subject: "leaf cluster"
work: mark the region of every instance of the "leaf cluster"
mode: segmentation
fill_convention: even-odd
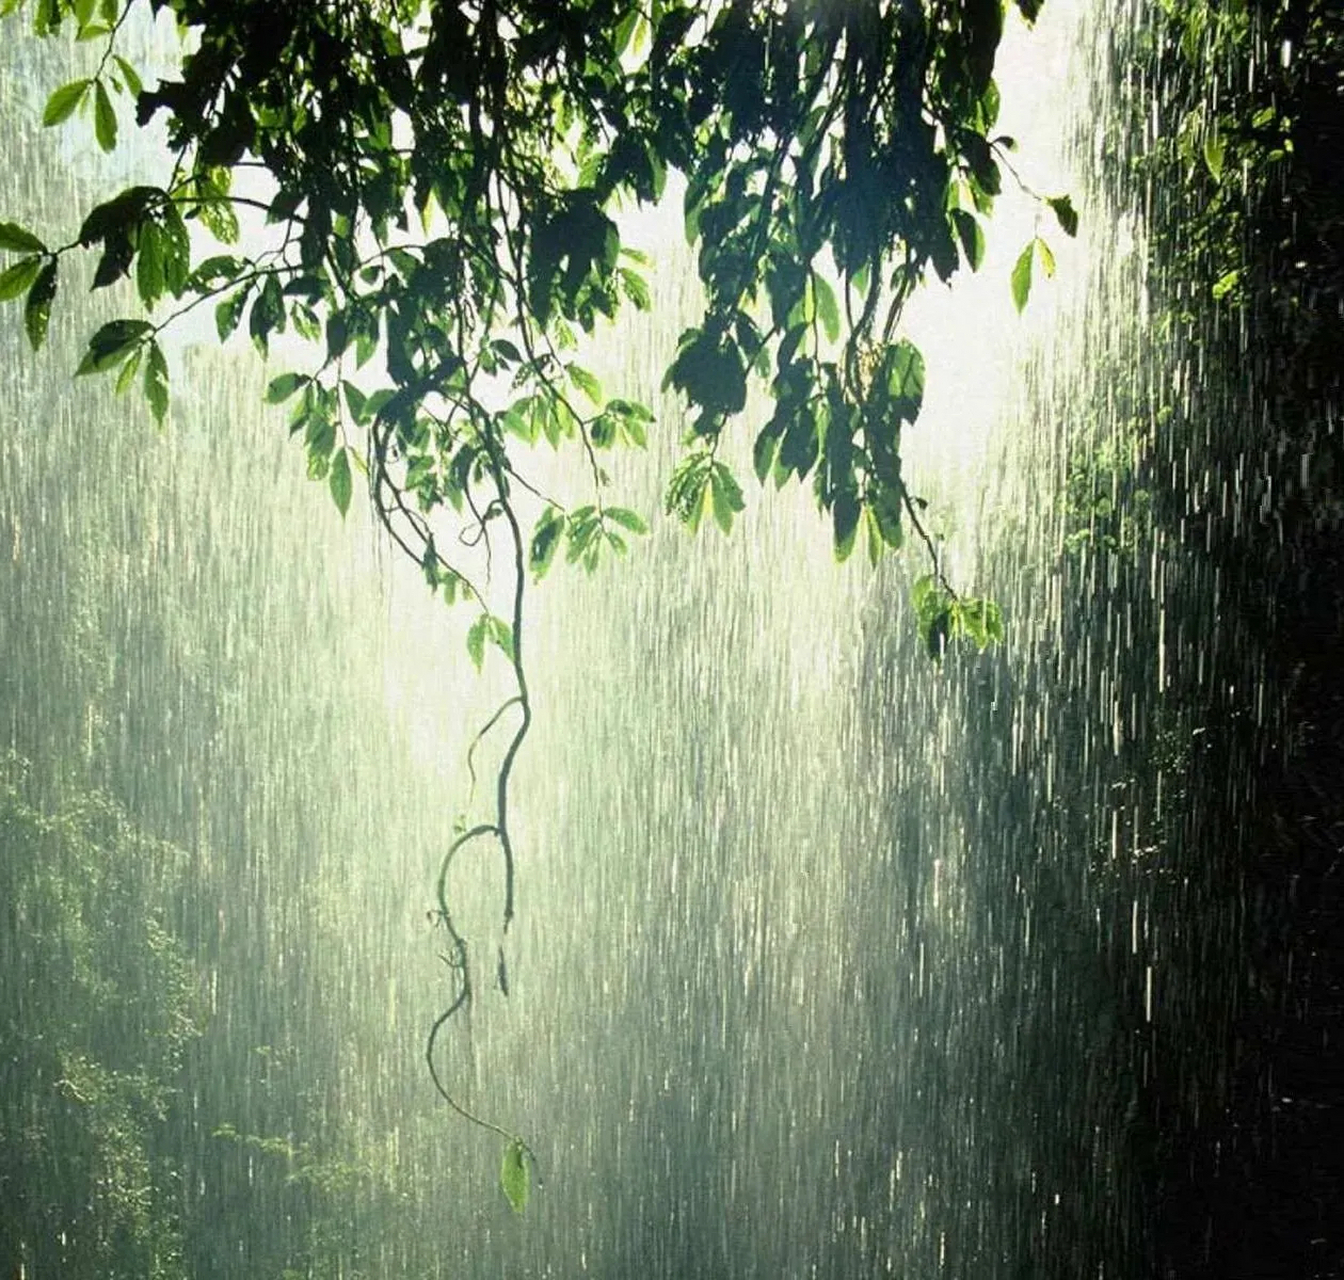
[[[290,423],[342,513],[362,461],[377,510],[436,585],[467,579],[433,542],[425,515],[445,505],[473,520],[502,494],[477,495],[514,469],[508,441],[580,445],[598,489],[607,481],[596,452],[620,445],[643,447],[652,414],[636,402],[612,398],[566,352],[576,334],[650,300],[641,257],[624,246],[615,214],[623,202],[659,200],[670,169],[686,175],[685,222],[708,298],[702,320],[685,333],[665,378],[688,402],[688,452],[672,476],[665,506],[694,530],[706,510],[726,532],[742,503],[739,485],[715,455],[725,424],[742,414],[755,381],[774,405],[752,443],[757,476],[810,483],[844,559],[864,525],[873,557],[900,546],[917,509],[900,475],[900,433],[918,415],[925,371],[918,352],[895,334],[905,300],[927,276],[948,282],[962,263],[977,269],[1012,139],[994,133],[1000,102],[992,71],[1004,19],[1001,0],[977,0],[952,10],[926,3],[844,5],[594,1],[581,5],[522,0],[469,7],[388,0],[338,11],[310,2],[280,12],[192,0],[155,0],[190,38],[176,75],[147,88],[116,42],[129,4],[116,0],[40,0],[33,17],[39,35],[73,22],[78,38],[106,42],[99,72],[54,90],[43,118],[51,126],[91,110],[99,144],[116,145],[115,94],[129,96],[138,125],[162,119],[176,154],[173,176],[163,187],[134,186],[93,209],[72,245],[50,251],[21,227],[3,245],[25,255],[0,277],[0,298],[26,294],[25,319],[35,347],[45,335],[62,253],[78,247],[100,252],[95,288],[131,278],[147,310],[170,297],[181,311],[210,302],[221,341],[243,327],[264,357],[275,334],[290,331],[314,347],[301,402]],[[168,375],[154,324],[126,319],[94,336],[80,371],[113,371],[123,391],[138,377],[158,419],[166,414]],[[624,548],[598,496],[565,524],[571,560],[593,568],[598,548]],[[194,256],[205,236],[234,247],[240,211],[254,205],[276,232],[271,250]],[[1054,258],[1038,236],[1013,271],[1013,296],[1024,305],[1034,260],[1051,272]],[[233,194],[238,169],[261,169],[272,186],[264,199]],[[488,381],[518,392],[502,413],[479,391]],[[1069,235],[1078,221],[1066,196],[1048,202]],[[1018,0],[1029,22],[1040,3]]]

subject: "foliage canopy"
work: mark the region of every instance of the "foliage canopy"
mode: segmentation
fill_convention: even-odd
[[[467,949],[448,912],[448,871],[456,851],[475,840],[496,840],[505,862],[504,925],[513,915],[513,856],[507,822],[509,772],[531,719],[521,634],[525,580],[544,576],[559,551],[589,569],[647,529],[642,516],[607,500],[606,452],[645,445],[653,414],[637,401],[609,396],[575,357],[577,340],[626,307],[649,308],[648,260],[622,243],[618,207],[659,201],[672,170],[685,177],[684,220],[704,288],[704,314],[682,334],[665,379],[688,404],[684,452],[667,485],[666,508],[694,531],[707,513],[727,533],[744,499],[719,445],[757,383],[773,408],[752,442],[758,479],[810,481],[843,559],[864,529],[874,560],[914,530],[934,553],[901,471],[900,434],[920,413],[926,373],[921,353],[897,331],[903,306],[923,280],[977,267],[1013,140],[994,134],[1000,98],[992,75],[1007,8],[1003,0],[643,0],[375,0],[355,5],[207,0],[27,0],[26,11],[38,36],[69,30],[103,51],[94,73],[52,91],[42,119],[52,127],[83,114],[108,152],[127,122],[166,124],[173,160],[160,185],[134,185],[93,206],[64,244],[3,221],[0,299],[21,299],[28,339],[41,347],[67,254],[94,252],[94,289],[133,283],[142,314],[107,322],[92,335],[78,373],[113,372],[119,392],[139,382],[157,420],[168,412],[169,369],[159,337],[185,311],[210,305],[221,341],[244,327],[261,356],[287,330],[311,344],[311,361],[271,379],[267,399],[291,405],[290,428],[343,514],[362,475],[377,517],[435,590],[476,610],[467,645],[478,667],[490,645],[503,652],[517,688],[481,733],[513,715],[490,820],[461,830],[440,871],[438,916],[450,935],[456,996],[429,1039],[472,995]],[[984,645],[1002,633],[994,605],[959,598],[937,570],[916,592],[923,635],[934,654],[958,630]],[[174,19],[184,39],[176,74],[146,86],[123,34],[136,7]],[[542,441],[576,449],[591,480],[590,500],[569,508],[538,491],[527,477],[526,450]],[[459,543],[507,548],[509,605],[498,610],[445,529],[456,512]],[[1013,296],[1024,305],[1034,259],[1050,269],[1050,249],[1035,237],[1013,273]],[[525,1198],[523,1147],[508,1146],[512,1202]],[[270,228],[262,248],[241,248],[240,217]],[[1044,201],[1068,235],[1078,222],[1067,196]],[[516,502],[527,489],[542,509],[526,532]],[[24,11],[26,0],[0,0],[0,13]],[[1015,0],[1030,23],[1041,0]]]

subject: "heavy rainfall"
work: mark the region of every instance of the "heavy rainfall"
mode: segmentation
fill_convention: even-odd
[[[662,509],[687,410],[662,377],[702,300],[676,173],[660,205],[620,215],[625,241],[650,255],[651,304],[582,340],[580,354],[608,391],[650,404],[649,448],[611,456],[613,487],[651,533],[591,576],[561,563],[526,598],[532,724],[510,778],[517,918],[503,931],[498,856],[465,848],[450,871],[455,924],[473,955],[473,997],[438,1039],[437,1070],[463,1108],[526,1140],[525,1207],[501,1170],[501,1136],[454,1115],[427,1072],[424,1039],[455,989],[434,887],[446,847],[488,808],[506,735],[471,743],[512,688],[504,655],[487,646],[479,674],[464,645],[471,614],[444,609],[357,495],[343,521],[265,391],[290,355],[278,339],[266,364],[195,316],[165,338],[173,398],[163,426],[107,378],[71,378],[93,328],[130,305],[63,283],[43,351],[31,352],[17,303],[5,303],[0,377],[0,1267],[14,1279],[359,1277],[860,1278],[1344,1276],[1337,1154],[1339,980],[1317,911],[1338,900],[1339,801],[1330,788],[1332,686],[1311,681],[1328,595],[1338,507],[1339,383],[1269,385],[1276,339],[1248,283],[1182,242],[1190,191],[1236,181],[1212,120],[1300,57],[1272,33],[1321,6],[1254,4],[1240,43],[1219,45],[1202,2],[1117,6],[1050,0],[1030,27],[1011,9],[995,66],[1004,131],[1019,142],[978,272],[924,287],[902,321],[924,356],[928,389],[902,454],[942,571],[1002,609],[1002,643],[953,638],[933,657],[910,597],[929,560],[918,538],[872,565],[862,548],[841,565],[808,487],[748,484],[729,537],[707,520],[693,537]],[[131,129],[104,155],[87,120],[41,126],[51,90],[98,68],[99,44],[37,38],[24,11],[0,20],[1,216],[66,241],[89,204],[172,165],[161,128]],[[143,6],[126,30],[145,68],[170,65],[178,37]],[[541,445],[532,479],[563,490],[581,464]],[[1014,262],[1039,235],[1029,298],[1013,298]],[[1033,195],[1071,194],[1076,238]],[[723,455],[750,478],[749,433]],[[1190,43],[1184,79],[1172,71],[1179,21]]]

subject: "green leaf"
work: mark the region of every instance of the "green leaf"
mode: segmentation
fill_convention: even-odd
[[[746,401],[746,373],[738,346],[726,337],[717,340],[707,332],[690,329],[684,336],[679,353],[665,376],[664,387],[670,384],[683,391],[690,402],[706,409],[711,415],[720,413],[733,414],[740,412]]]
[[[357,386],[346,380],[342,379],[341,385],[350,414],[357,425],[367,425],[371,419],[372,413],[369,407],[369,398]]]
[[[138,97],[143,91],[143,84],[135,68],[120,55],[114,55],[114,60],[120,71],[127,89],[131,94]]]
[[[265,358],[269,353],[269,338],[271,333],[278,329],[283,330],[286,315],[281,287],[276,275],[269,275],[249,315],[249,332],[258,351]]]
[[[229,255],[215,255],[201,262],[190,275],[188,282],[189,287],[201,292],[215,285],[232,278],[243,272],[245,265],[239,258]]]
[[[156,341],[151,340],[148,344],[148,360],[146,365],[143,384],[144,392],[157,423],[161,425],[166,415],[168,404],[168,371],[166,361],[161,349]]]
[[[723,463],[715,462],[711,469],[709,477],[710,481],[711,503],[715,521],[724,534],[730,534],[735,514],[743,510],[745,505],[740,488],[735,478]]]
[[[837,561],[843,563],[849,556],[853,550],[862,509],[857,496],[849,491],[843,491],[837,494],[832,505],[834,540],[834,552]]]
[[[763,483],[773,467],[783,426],[776,416],[759,432],[753,446],[753,469],[759,482]]]
[[[529,566],[536,580],[540,580],[547,572],[552,562],[565,526],[564,520],[549,506],[539,518],[535,526],[529,552]]]
[[[228,298],[218,304],[215,311],[216,327],[220,342],[225,341],[236,329],[240,321],[243,310],[252,291],[255,281],[250,281]]]
[[[25,292],[36,278],[43,260],[41,257],[29,257],[21,260],[0,274],[0,301],[12,299]]]
[[[1240,277],[1240,269],[1233,269],[1224,274],[1211,287],[1212,297],[1216,300],[1220,300],[1229,294],[1238,284]],[[3,296],[3,277],[0,277],[0,296]]]
[[[152,308],[164,293],[164,279],[161,235],[158,226],[153,222],[148,220],[140,225],[137,249],[136,274],[137,291],[146,308]]]
[[[108,94],[102,80],[98,79],[94,81],[95,95],[95,134],[98,144],[104,152],[110,152],[116,147],[117,133],[117,119]]]
[[[1016,309],[1020,312],[1024,309],[1030,292],[1032,265],[1035,248],[1035,239],[1021,251],[1011,275],[1011,292]]]
[[[956,208],[950,215],[968,262],[973,272],[977,271],[983,261],[985,250],[985,241],[983,231],[977,218],[970,212]]]
[[[999,606],[992,601],[980,597],[956,601],[949,611],[951,630],[965,635],[975,643],[981,652],[991,644],[1001,641],[1003,637],[1002,615]]]
[[[143,348],[138,346],[131,351],[119,372],[114,389],[118,395],[125,393],[132,384],[140,364]]]
[[[840,332],[840,322],[836,296],[829,283],[823,276],[814,273],[812,277],[813,291],[817,312],[828,340],[834,342],[838,340]]]
[[[920,575],[912,585],[911,590],[911,598],[918,618],[924,618],[940,589],[937,585],[935,577],[931,574]]]
[[[913,423],[921,411],[926,379],[925,361],[919,349],[906,338],[887,346],[883,349],[882,359],[875,382],[890,403],[897,418]]]
[[[631,532],[642,535],[648,533],[648,527],[645,521],[636,513],[625,508],[612,506],[605,509],[606,516],[613,521]]]
[[[153,326],[144,320],[122,320],[108,321],[91,336],[88,349],[76,371],[76,376],[106,371],[121,361],[132,347],[138,346],[144,337],[153,332]]]
[[[342,517],[346,516],[352,496],[352,478],[348,450],[343,448],[336,452],[332,458],[328,475],[328,484],[334,501]]]
[[[81,79],[67,84],[56,90],[47,101],[42,118],[43,125],[49,127],[63,122],[77,109],[92,83],[92,79]]]
[[[603,399],[602,389],[599,381],[592,373],[575,363],[571,362],[566,366],[568,374],[573,382],[595,406],[601,406]]]
[[[1210,173],[1216,182],[1221,182],[1221,175],[1223,170],[1225,154],[1225,146],[1216,127],[1210,126],[1205,132],[1203,140],[1203,157]]]
[[[491,615],[487,623],[487,637],[489,641],[497,646],[512,663],[514,655],[512,628],[502,620]]]
[[[36,236],[13,222],[0,222],[0,249],[26,253],[46,253],[46,247]]]
[[[514,1139],[509,1142],[504,1151],[500,1177],[500,1184],[505,1196],[515,1213],[522,1214],[526,1208],[530,1191],[530,1173],[524,1147],[520,1140]]]
[[[29,291],[25,305],[25,328],[31,345],[35,351],[40,349],[46,336],[49,322],[51,305],[56,292],[57,282],[57,260],[54,256],[42,267]]]
[[[629,268],[621,267],[618,272],[622,290],[638,311],[650,311],[652,303],[647,281],[641,274]]]
[[[1047,202],[1054,213],[1062,230],[1071,238],[1076,236],[1079,222],[1078,215],[1072,204],[1071,197],[1066,194],[1058,197],[1049,198]]]
[[[163,280],[167,289],[175,297],[180,297],[186,287],[190,274],[190,235],[176,205],[168,202],[163,208],[161,234]]]
[[[466,640],[466,646],[470,657],[477,671],[481,670],[483,663],[485,645],[490,616],[483,612],[469,629]]]
[[[1051,278],[1055,275],[1056,265],[1053,253],[1044,239],[1037,237],[1035,241],[1036,252],[1047,278]]]
[[[270,381],[265,394],[266,401],[271,404],[279,404],[288,399],[311,380],[309,376],[293,372],[289,372],[280,375]]]

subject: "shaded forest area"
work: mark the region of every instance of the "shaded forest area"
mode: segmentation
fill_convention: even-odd
[[[1166,510],[1167,521],[1188,520],[1187,539],[1205,540],[1224,601],[1215,626],[1247,671],[1237,693],[1210,707],[1212,725],[1191,782],[1198,848],[1239,850],[1228,872],[1244,909],[1243,934],[1249,945],[1230,1050],[1227,1106],[1160,1148],[1153,1208],[1164,1275],[1182,1277],[1338,1277],[1344,1272],[1344,791],[1344,259],[1344,11],[1318,0],[1220,6],[1246,15],[1241,38],[1220,50],[1208,35],[1213,8],[1202,4],[1170,4],[1146,70],[1175,90],[1164,106],[1169,119],[1208,108],[1209,86],[1216,86],[1219,133],[1213,160],[1191,165],[1178,146],[1152,148],[1145,161],[1158,237],[1154,271],[1203,370],[1204,454],[1226,488],[1201,514]],[[1164,1113],[1179,1109],[1183,1083],[1174,1070],[1159,1077],[1146,1105],[1152,1131],[1162,1134]],[[1181,300],[1211,288],[1214,305],[1182,307]],[[1256,678],[1270,692],[1264,710],[1255,706]],[[1240,787],[1252,777],[1260,781],[1250,797]]]

